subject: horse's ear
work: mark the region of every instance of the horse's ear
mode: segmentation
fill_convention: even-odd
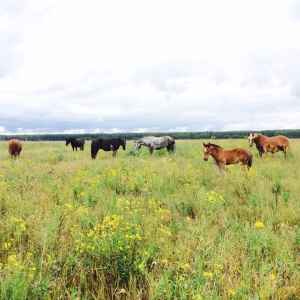
[[[203,141],[204,148],[206,146],[204,142]]]

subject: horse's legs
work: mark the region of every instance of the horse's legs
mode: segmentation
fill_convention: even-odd
[[[285,156],[286,158],[289,154],[290,157],[293,157],[291,150],[291,149],[290,145],[286,144],[288,145],[284,145],[284,148],[285,152],[284,150]]]
[[[114,158],[116,155],[116,151],[118,151],[114,149],[113,145],[110,145],[110,150],[113,152],[112,155]]]
[[[224,173],[226,176],[226,165],[221,165],[223,166],[218,165],[218,169],[219,173],[218,171],[219,176],[222,176]]]
[[[269,149],[269,145],[267,146],[263,146],[264,154],[263,156],[266,157],[267,157],[267,156]]]

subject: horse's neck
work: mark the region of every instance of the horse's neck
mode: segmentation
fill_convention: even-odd
[[[266,141],[267,139],[267,137],[262,135],[258,135],[256,139],[256,140],[259,145]]]
[[[150,142],[140,141],[139,144],[141,145],[148,146],[152,143]]]
[[[222,150],[222,149],[217,147],[213,147],[212,149],[211,147],[211,155],[214,157],[218,155]]]

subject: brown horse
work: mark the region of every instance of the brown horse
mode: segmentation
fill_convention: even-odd
[[[20,156],[20,152],[22,151],[22,145],[20,141],[21,140],[15,139],[11,139],[8,144],[8,151],[10,156],[12,157],[14,156],[15,158]]]
[[[66,139],[66,147],[70,142],[73,149],[73,152],[75,148],[77,152],[77,147],[81,148],[80,149],[80,150],[84,150],[84,147],[85,141],[82,139],[81,138],[77,139],[75,137],[71,137]]]
[[[225,169],[226,164],[227,165],[240,163],[244,166],[246,165],[248,169],[252,166],[252,154],[249,150],[242,148],[238,148],[230,150],[225,150],[219,146],[214,144],[209,143],[207,144],[203,143],[204,147],[204,160],[207,161],[210,154],[213,158],[215,163],[218,167],[221,173],[222,169]]]
[[[248,137],[249,144],[250,148],[254,142],[261,158],[264,152],[264,157],[266,157],[269,151],[270,152],[271,152],[273,157],[275,157],[277,152],[282,151],[283,151],[286,157],[287,152],[291,153],[290,141],[287,137],[280,135],[272,137],[268,137],[261,134],[255,133],[250,133]]]

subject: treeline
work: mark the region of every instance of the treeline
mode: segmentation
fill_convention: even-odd
[[[33,141],[63,141],[70,137],[82,138],[88,141],[97,138],[106,138],[117,137],[128,140],[136,140],[146,136],[158,136],[168,135],[172,136],[175,140],[194,139],[210,140],[213,139],[246,139],[250,132],[248,131],[227,131],[221,132],[207,131],[202,132],[165,132],[131,133],[115,133],[109,134],[103,133],[91,134],[87,133],[83,134],[45,134],[23,135],[0,135],[0,140],[5,141],[15,138],[22,140]],[[295,129],[293,130],[273,130],[255,131],[267,136],[283,135],[289,138],[300,138],[300,129]]]

